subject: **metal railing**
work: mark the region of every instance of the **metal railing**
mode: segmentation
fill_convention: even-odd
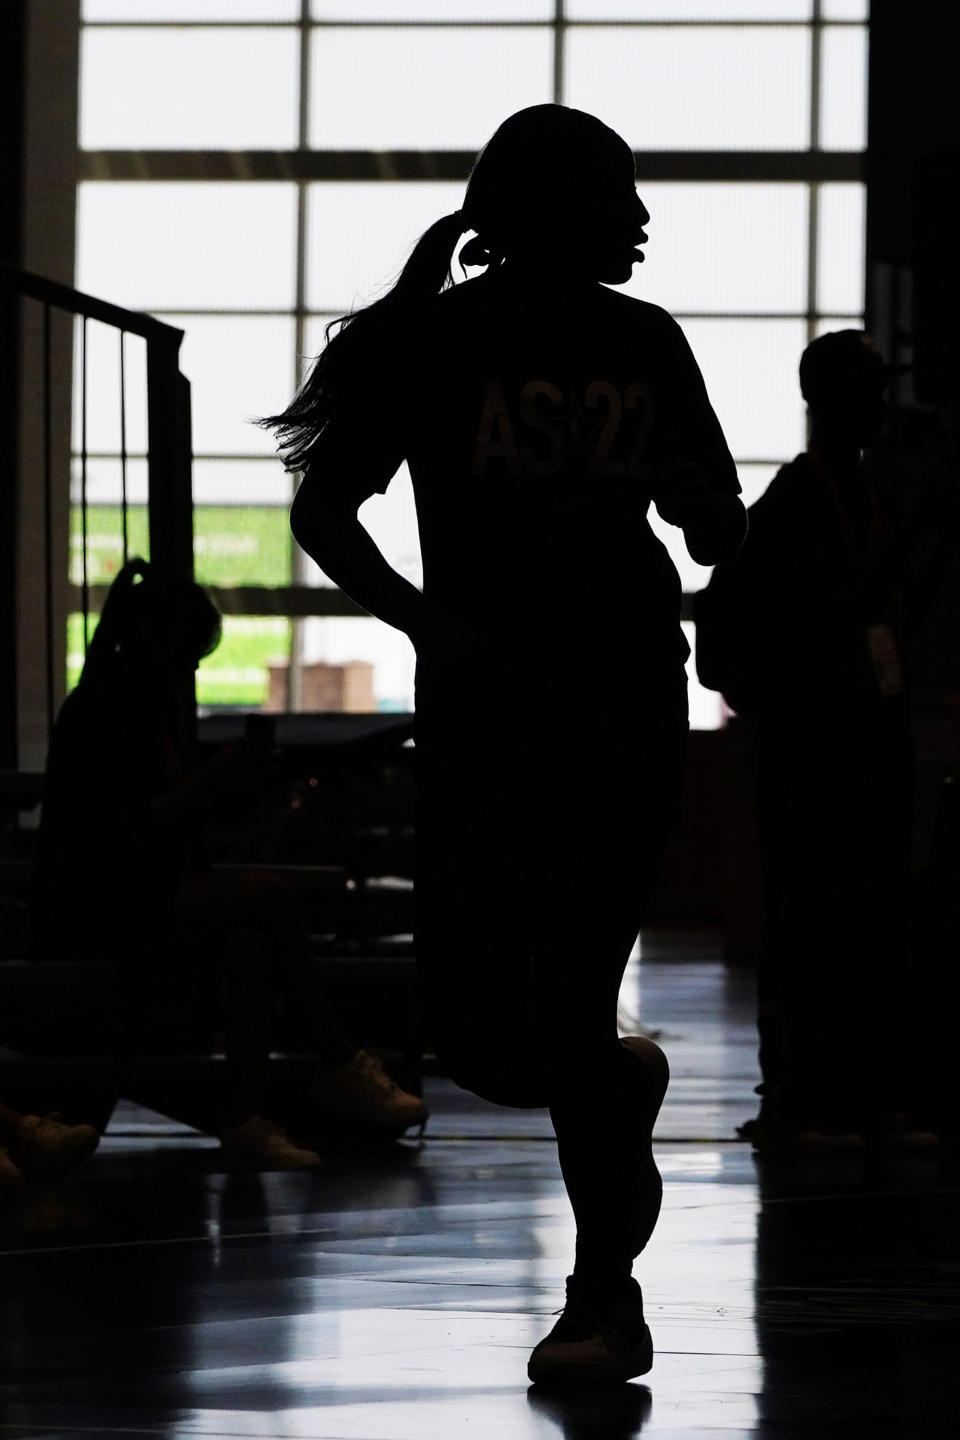
[[[39,471],[42,488],[43,619],[46,728],[49,735],[67,676],[58,674],[58,656],[63,653],[57,627],[66,627],[69,591],[55,544],[55,509],[70,506],[71,456],[79,468],[80,580],[73,592],[83,616],[84,647],[89,640],[92,599],[100,599],[100,587],[90,585],[88,541],[88,325],[92,320],[117,331],[120,356],[119,416],[122,549],[124,563],[129,557],[128,503],[127,392],[124,340],[129,334],[143,339],[146,351],[146,430],[147,520],[150,562],[166,579],[193,579],[192,457],[190,384],[178,366],[183,332],[144,313],[134,312],[37,275],[0,264],[0,288],[4,315],[13,318],[17,334],[26,324],[26,308],[35,302],[40,308],[36,373],[28,377],[25,364],[17,375],[13,446],[25,411],[31,409],[40,452],[32,473]],[[55,342],[53,317],[58,311],[79,321],[79,372],[74,386],[79,402],[68,458],[55,457],[55,427],[64,423],[63,407],[71,408],[70,387],[63,388],[54,381]],[[10,466],[14,486],[25,472],[22,455]],[[5,613],[4,624],[17,628],[18,616]],[[17,764],[9,746],[5,764]],[[21,346],[7,335],[6,347]]]

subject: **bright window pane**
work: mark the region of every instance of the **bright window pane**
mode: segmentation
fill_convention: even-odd
[[[548,27],[504,30],[461,29],[395,30],[329,28],[317,31],[312,44],[311,83],[311,142],[316,148],[429,149],[478,149],[507,115],[525,106],[550,101],[552,90],[552,37]]]
[[[804,445],[804,411],[797,380],[797,365],[807,339],[803,320],[682,320],[681,322],[704,376],[710,398],[735,458],[780,460],[794,456]]]
[[[718,693],[707,690],[699,682],[696,672],[696,640],[695,627],[692,623],[684,622],[682,627],[691,651],[687,664],[688,700],[690,728],[694,730],[712,730],[720,728],[723,721],[722,699]]]
[[[284,506],[288,511],[292,496],[292,482],[275,459],[240,459],[220,460],[199,458],[194,460],[192,473],[194,502],[199,506],[258,505]],[[94,456],[87,461],[87,503],[101,506],[120,503],[122,491],[120,457]],[[129,505],[144,504],[147,498],[147,464],[143,458],[132,458],[127,461],[127,495]],[[80,500],[80,458],[75,454],[72,464],[71,500],[78,504]]]
[[[90,457],[87,464],[87,505],[99,507],[120,505],[122,496],[122,467],[119,458]],[[128,505],[145,505],[147,498],[147,464],[145,458],[127,460],[127,495]],[[80,505],[82,494],[80,457],[75,455],[71,463],[71,502],[75,505]]]
[[[407,579],[417,586],[422,585],[422,568],[417,517],[412,484],[408,469],[405,464],[392,481],[384,494],[371,496],[359,509],[359,518],[391,565]]]
[[[196,459],[193,465],[193,495],[195,504],[207,506],[281,506],[288,512],[292,497],[292,482],[275,459],[237,460]]]
[[[824,184],[819,190],[819,225],[817,307],[821,312],[840,313],[861,311],[864,302],[865,186],[858,184]]]
[[[813,0],[567,0],[566,13],[569,20],[658,20],[666,22],[673,20],[729,20],[752,21],[763,20],[802,21],[811,18]]]
[[[146,403],[146,345],[139,337],[127,334],[124,340],[124,395],[121,407],[120,334],[114,327],[88,320],[86,328],[86,448],[88,452],[121,452],[123,430],[121,416],[123,411],[127,453],[145,453],[147,448]],[[84,388],[83,379],[83,324],[77,319],[74,331],[74,368],[72,444],[75,451],[82,449],[84,436],[83,413]]]
[[[88,182],[80,185],[78,204],[78,286],[84,290],[130,308],[149,310],[177,308],[290,308],[294,307],[297,197],[293,184],[267,182],[247,185],[231,182],[153,182]]]
[[[816,322],[815,329],[816,336],[848,329],[864,330],[864,314],[859,315],[822,317]]]
[[[228,615],[223,617],[223,637],[217,649],[200,663],[197,673],[197,703],[206,709],[220,707],[253,709],[266,705],[270,694],[272,669],[285,673],[290,651],[291,622],[286,617],[274,616],[261,617]]]
[[[706,27],[573,29],[568,33],[566,99],[572,105],[598,115],[637,150],[676,149],[704,150],[741,149],[773,150],[806,148],[809,138],[809,31],[801,27],[766,29],[743,27],[724,29]]]
[[[638,189],[651,215],[645,263],[636,267],[627,292],[672,310],[737,312],[802,311],[805,304],[807,191],[801,184],[679,183],[645,183],[641,178]]]
[[[294,21],[299,15],[299,0],[82,0],[82,19],[86,21],[207,21],[225,23],[240,21]]]
[[[823,18],[827,20],[845,20],[866,21],[869,16],[869,0],[822,0],[822,10]]]
[[[385,494],[371,496],[360,508],[358,517],[390,565],[407,580],[419,587],[422,583],[422,566],[416,510],[409,470],[405,463],[392,480]],[[332,582],[308,555],[302,554],[298,557],[299,568],[298,573],[302,583],[320,588],[332,586]]]
[[[412,711],[414,707],[414,682],[415,656],[412,644],[404,634],[372,618],[312,617],[303,623],[303,648],[305,664],[323,664],[340,665],[356,661],[372,664],[374,700],[376,709],[386,711]],[[478,695],[483,693],[483,677],[477,676]]]
[[[200,454],[273,454],[275,445],[272,435],[251,423],[255,417],[278,412],[289,402],[295,383],[293,319],[254,317],[171,317],[169,323],[181,325],[186,331],[181,354],[181,368],[192,384],[193,449]]]
[[[298,34],[292,29],[137,28],[89,29],[82,34],[80,101],[80,144],[85,149],[292,148],[297,142]]]
[[[315,20],[394,21],[482,21],[486,20],[541,21],[553,19],[555,9],[554,0],[312,0],[311,13]]]
[[[823,33],[821,96],[821,149],[862,151],[866,145],[867,99],[867,30],[859,27],[827,27]]]
[[[341,313],[358,302],[370,301],[393,281],[420,235],[436,220],[457,209],[463,200],[464,184],[404,182],[324,182],[310,186],[308,199],[307,280],[308,303],[312,309]]]

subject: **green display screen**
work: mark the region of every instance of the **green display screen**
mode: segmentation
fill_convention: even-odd
[[[292,540],[288,506],[196,506],[193,513],[195,572],[198,583],[228,588],[243,585],[285,586],[291,582]],[[87,510],[86,547],[88,585],[110,584],[123,564],[123,519],[120,505],[90,505]],[[128,555],[149,558],[148,530],[146,506],[129,506],[127,514]],[[70,579],[77,584],[82,584],[84,544],[81,508],[74,507],[71,514],[70,557]]]

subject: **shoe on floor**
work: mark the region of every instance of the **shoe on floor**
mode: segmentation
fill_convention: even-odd
[[[58,1112],[52,1112],[46,1116],[28,1115],[22,1118],[15,1153],[17,1165],[24,1176],[32,1178],[53,1178],[61,1175],[90,1157],[98,1147],[100,1133],[90,1124],[67,1125]]]
[[[0,1210],[6,1205],[15,1204],[20,1193],[22,1180],[21,1172],[5,1148],[0,1148]]]
[[[297,1146],[280,1127],[260,1117],[253,1117],[241,1125],[225,1130],[221,1142],[221,1156],[225,1170],[239,1172],[299,1171],[316,1169],[321,1163],[320,1156],[314,1151]]]
[[[400,1135],[413,1125],[423,1128],[429,1115],[428,1107],[422,1099],[406,1092],[384,1071],[380,1060],[359,1049],[351,1061],[333,1070],[317,1070],[312,1085],[312,1097],[317,1106],[338,1116],[357,1121],[376,1129]]]
[[[650,1331],[644,1320],[642,1293],[636,1281],[631,1279],[623,1295],[613,1301],[589,1295],[571,1275],[567,1280],[565,1307],[553,1329],[533,1350],[528,1365],[528,1376],[532,1383],[548,1385],[600,1385],[623,1382],[647,1373],[652,1368],[653,1352]]]
[[[819,1123],[791,1125],[760,1116],[738,1127],[737,1133],[743,1138],[749,1140],[754,1150],[761,1153],[784,1152],[824,1155],[836,1154],[843,1155],[863,1153],[866,1149],[866,1139],[863,1131],[850,1128],[837,1128]]]

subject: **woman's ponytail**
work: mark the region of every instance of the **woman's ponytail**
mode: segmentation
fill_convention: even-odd
[[[438,220],[425,231],[416,244],[386,300],[396,296],[407,298],[428,298],[446,288],[452,282],[452,265],[454,253],[465,228],[461,212],[457,211]],[[347,316],[344,324],[354,318]]]
[[[296,396],[282,413],[260,419],[255,423],[275,431],[286,470],[296,472],[307,467],[312,449],[329,420],[365,379],[380,350],[395,341],[405,322],[414,317],[418,307],[452,283],[452,264],[456,248],[466,227],[460,210],[435,221],[420,237],[391,289],[380,299],[329,324],[326,329],[327,344]]]

